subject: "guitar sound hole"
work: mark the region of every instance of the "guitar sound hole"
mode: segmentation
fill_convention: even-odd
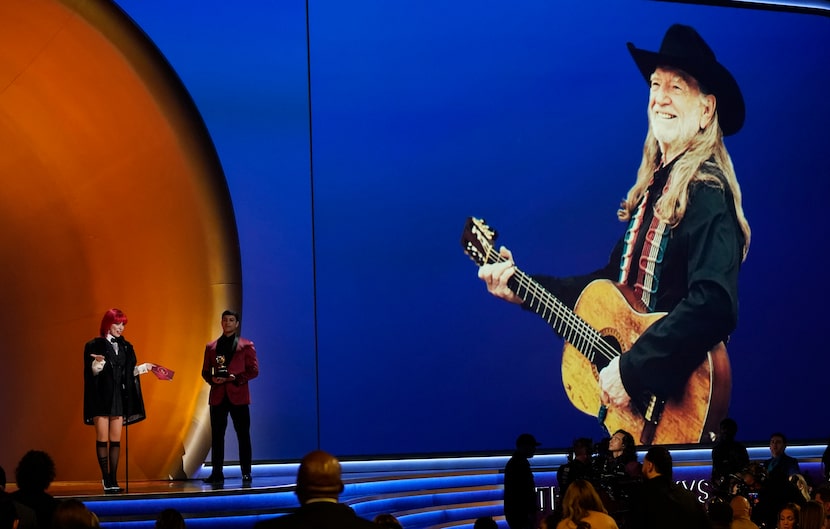
[[[598,372],[599,371],[606,367],[615,356],[619,356],[622,350],[619,342],[613,335],[603,335],[602,341],[606,346],[596,348],[593,355]]]

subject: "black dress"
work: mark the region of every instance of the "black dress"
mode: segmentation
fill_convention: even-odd
[[[93,424],[93,418],[97,416],[124,416],[126,425],[138,422],[146,418],[139,377],[133,374],[137,362],[135,353],[131,344],[122,338],[118,340],[118,355],[111,344],[101,337],[97,337],[86,343],[84,350],[84,424]],[[106,360],[103,370],[96,376],[92,370],[92,363],[95,359],[90,355],[103,355]]]

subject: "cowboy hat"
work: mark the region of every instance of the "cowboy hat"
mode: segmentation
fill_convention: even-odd
[[[667,30],[658,52],[649,51],[636,48],[631,42],[627,43],[627,47],[644,78],[649,82],[651,74],[660,66],[678,68],[693,76],[707,93],[714,95],[717,101],[717,111],[721,129],[725,137],[738,132],[744,123],[745,115],[745,107],[743,97],[737,82],[728,70],[716,60],[714,53],[702,38],[692,27],[676,24]]]

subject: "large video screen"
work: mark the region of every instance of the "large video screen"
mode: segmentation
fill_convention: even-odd
[[[577,436],[603,437],[597,417],[579,410],[568,399],[562,377],[563,342],[539,316],[490,296],[459,242],[467,217],[481,217],[500,234],[496,244],[510,247],[522,271],[562,276],[585,273],[603,266],[627,226],[616,219],[617,206],[635,180],[647,128],[648,87],[625,45],[656,51],[668,27],[676,22],[694,27],[738,82],[747,107],[744,128],[725,140],[741,186],[753,240],[739,276],[739,320],[726,346],[732,366],[728,413],[739,422],[741,440],[765,441],[773,430],[786,432],[793,441],[827,439],[827,424],[815,416],[814,393],[825,386],[829,366],[822,337],[824,273],[828,266],[826,207],[830,177],[825,161],[830,117],[830,19],[818,14],[647,1],[559,2],[524,0],[513,2],[334,1],[226,2],[171,3],[158,0],[119,0],[119,5],[147,33],[182,79],[203,117],[219,154],[233,201],[242,255],[243,335],[256,341],[262,372],[251,384],[254,449],[256,460],[293,459],[318,446],[343,456],[507,451],[518,433],[531,431],[547,448],[566,447]]]

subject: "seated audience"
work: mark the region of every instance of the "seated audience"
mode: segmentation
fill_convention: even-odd
[[[76,499],[67,499],[59,503],[55,509],[52,519],[51,529],[77,529],[100,528],[100,524],[97,515],[92,512],[80,501]]]
[[[730,504],[732,511],[732,518],[731,529],[759,529],[757,525],[751,519],[751,507],[748,499],[745,496],[737,495],[731,499]]]
[[[37,525],[40,529],[46,529],[50,527],[53,514],[59,501],[46,492],[56,475],[54,460],[45,452],[37,450],[30,450],[21,458],[15,471],[16,482],[18,490],[11,494],[12,499],[34,511]]]
[[[155,524],[154,529],[186,529],[186,523],[181,513],[176,508],[167,508],[162,510],[157,517]]]
[[[341,465],[333,455],[321,450],[314,450],[303,457],[299,466],[297,477],[296,494],[301,505],[295,512],[272,519],[258,522],[254,525],[254,529],[307,529],[312,527],[316,529],[377,529],[377,525],[370,521],[360,517],[348,506],[337,501],[344,488],[341,476]]]
[[[775,524],[776,529],[798,529],[800,521],[800,507],[796,504],[792,503],[788,503],[778,511],[778,516],[776,526]]]
[[[618,529],[617,523],[607,512],[594,487],[586,480],[575,480],[568,488],[562,501],[562,520],[557,524],[556,529],[581,529],[585,528],[598,529]]]

